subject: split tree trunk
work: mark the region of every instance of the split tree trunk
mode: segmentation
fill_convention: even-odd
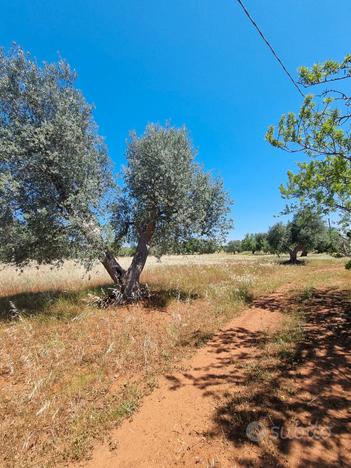
[[[303,249],[300,256],[303,257],[307,257],[308,253],[306,249]]]
[[[106,252],[105,257],[102,262],[106,270],[115,284],[119,292],[118,300],[116,297],[116,302],[121,304],[135,302],[146,296],[146,289],[140,285],[140,276],[144,268],[149,252],[149,243],[152,237],[154,230],[154,223],[149,223],[140,233],[138,242],[135,254],[132,260],[131,264],[127,270],[123,269],[114,256],[110,251]]]

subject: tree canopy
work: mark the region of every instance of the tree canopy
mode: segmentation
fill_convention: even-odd
[[[40,262],[60,261],[64,258],[74,257],[89,261],[101,254],[103,244],[100,226],[104,198],[113,184],[107,152],[92,116],[92,108],[74,86],[76,75],[64,61],[40,66],[18,47],[14,47],[8,55],[0,49],[0,260],[13,261],[19,264],[34,259]]]
[[[315,248],[319,252],[326,252],[331,254],[346,255],[344,256],[350,255],[351,251],[350,246],[350,236],[344,235],[340,230],[333,227],[328,227],[321,236]]]
[[[287,234],[287,227],[283,223],[279,222],[270,227],[267,234],[267,240],[269,247],[270,251],[278,255],[287,251],[287,246],[286,242]]]
[[[294,199],[306,204],[312,204],[326,211],[339,211],[347,222],[350,222],[351,208],[351,115],[350,110],[351,98],[341,85],[341,81],[351,78],[351,55],[347,55],[342,62],[338,62],[329,60],[321,64],[315,64],[311,68],[301,67],[299,71],[300,77],[300,83],[307,87],[324,84],[333,85],[316,96],[307,95],[298,114],[292,112],[282,116],[277,127],[271,126],[266,135],[267,140],[274,146],[291,153],[302,151],[309,157],[309,161],[298,163],[299,169],[297,173],[289,172],[287,186],[281,186],[282,195],[288,199]],[[338,83],[338,90],[334,85]]]
[[[249,233],[248,235],[247,233],[241,243],[241,249],[244,251],[251,251],[253,255],[256,252],[263,252],[267,251],[266,233]]]
[[[229,241],[227,245],[225,247],[225,251],[229,253],[238,253],[242,251],[242,241],[240,240],[231,240],[233,241]]]
[[[177,246],[196,237],[211,239],[221,238],[230,226],[227,217],[230,200],[224,190],[222,181],[205,172],[195,160],[196,153],[189,138],[186,128],[164,127],[150,123],[141,137],[137,136],[135,132],[131,133],[126,153],[127,165],[124,169],[124,186],[113,208],[113,224],[117,239],[123,241],[136,242],[141,231],[147,224],[152,232],[152,245],[157,246],[161,254],[169,251],[173,246]]]

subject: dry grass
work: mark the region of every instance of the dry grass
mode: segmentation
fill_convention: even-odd
[[[75,290],[102,285],[109,281],[109,277],[101,264],[97,264],[88,274],[81,266],[68,260],[63,266],[58,268],[47,265],[38,267],[34,264],[27,267],[22,271],[14,267],[0,264],[0,296],[7,296],[27,292],[38,292],[52,290],[58,291]],[[179,265],[202,265],[221,264],[230,260],[248,262],[256,261],[257,257],[243,255],[229,256],[225,254],[217,254],[213,255],[195,255],[163,256],[160,263],[155,257],[149,257],[146,266],[147,271],[155,267],[160,268]],[[119,261],[123,267],[127,267],[131,261],[131,257],[121,257]]]
[[[151,300],[143,305],[99,310],[87,304],[88,294],[97,294],[108,279],[100,268],[91,272],[91,277],[83,277],[83,271],[69,263],[62,269],[52,271],[44,266],[37,271],[33,266],[19,277],[13,269],[3,270],[0,274],[1,293],[0,358],[0,465],[11,467],[52,466],[87,456],[95,438],[102,437],[108,430],[134,411],[143,396],[157,384],[156,376],[165,370],[170,371],[182,357],[203,344],[226,322],[245,307],[253,298],[270,292],[285,283],[293,283],[297,289],[330,281],[332,271],[334,283],[344,283],[350,275],[337,260],[317,259],[303,267],[280,266],[272,257],[258,258],[225,255],[166,259],[156,268],[152,260],[143,277],[153,292]]]

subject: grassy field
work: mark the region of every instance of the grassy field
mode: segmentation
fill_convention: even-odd
[[[30,266],[21,274],[6,266],[0,273],[0,466],[54,466],[73,460],[80,460],[88,455],[95,439],[101,438],[137,408],[143,397],[157,385],[157,375],[171,371],[184,356],[188,356],[205,343],[222,325],[238,314],[254,300],[285,286],[299,294],[306,294],[314,288],[350,289],[350,272],[344,269],[344,261],[321,256],[308,257],[305,265],[293,266],[279,264],[276,258],[270,256],[222,255],[186,257],[164,257],[160,263],[150,258],[142,279],[150,286],[152,297],[145,303],[121,308],[99,309],[91,305],[91,297],[105,294],[110,282],[102,268],[96,268],[87,275],[81,268],[69,262],[60,269]],[[286,339],[286,354],[281,346],[274,348],[274,360],[294,352],[295,343],[300,339],[297,334],[294,339]],[[287,320],[288,330],[295,330],[300,316],[295,315]],[[257,372],[261,374],[265,363],[260,363]]]

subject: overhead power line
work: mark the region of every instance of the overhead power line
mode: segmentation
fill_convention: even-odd
[[[286,67],[265,36],[255,21],[252,17],[247,9],[243,3],[242,0],[237,0],[237,1],[250,21],[264,41],[271,51],[275,58],[278,62],[290,80],[298,91],[302,97],[305,97],[299,86],[287,69]]]

